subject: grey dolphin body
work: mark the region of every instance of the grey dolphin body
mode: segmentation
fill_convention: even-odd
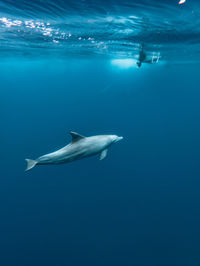
[[[87,137],[85,137],[79,134],[74,132],[70,132],[72,139],[71,143],[70,143],[66,146],[56,151],[42,156],[35,160],[26,159],[27,163],[27,166],[26,171],[32,169],[35,165],[54,164],[59,164],[66,163],[80,159],[98,154],[100,154],[100,160],[104,159],[105,158],[107,154],[107,150],[110,145],[122,139],[123,139],[123,137],[119,137],[115,135],[102,135]]]

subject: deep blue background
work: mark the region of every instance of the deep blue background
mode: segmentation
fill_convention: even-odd
[[[0,266],[33,266],[37,265],[60,266],[65,265],[74,266],[84,265],[88,266],[157,265],[200,265],[200,151],[200,95],[199,86],[200,82],[199,65],[153,66],[140,69],[118,69],[106,61],[85,60],[55,61],[18,61],[2,62],[0,66],[0,79],[1,83],[0,102],[1,124],[0,128],[1,150],[0,156],[1,166],[0,191]],[[95,157],[60,166],[41,166],[25,173],[25,158],[34,158],[63,146],[70,141],[69,130],[73,130],[87,136],[113,133],[124,136],[124,140],[111,147],[105,160],[100,161]]]

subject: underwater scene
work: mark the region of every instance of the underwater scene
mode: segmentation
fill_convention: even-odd
[[[0,185],[0,266],[177,266],[200,266],[200,4],[199,0],[17,0],[0,0],[0,119],[1,159]]]

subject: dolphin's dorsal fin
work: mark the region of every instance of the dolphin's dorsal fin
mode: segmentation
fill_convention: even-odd
[[[85,137],[75,132],[70,132],[70,134],[72,137],[72,142],[75,142],[80,140],[84,138],[85,138]]]

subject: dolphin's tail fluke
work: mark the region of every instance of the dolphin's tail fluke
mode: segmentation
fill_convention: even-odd
[[[37,163],[37,161],[36,160],[26,159],[25,159],[27,163],[27,167],[25,171],[27,171],[33,168]]]

